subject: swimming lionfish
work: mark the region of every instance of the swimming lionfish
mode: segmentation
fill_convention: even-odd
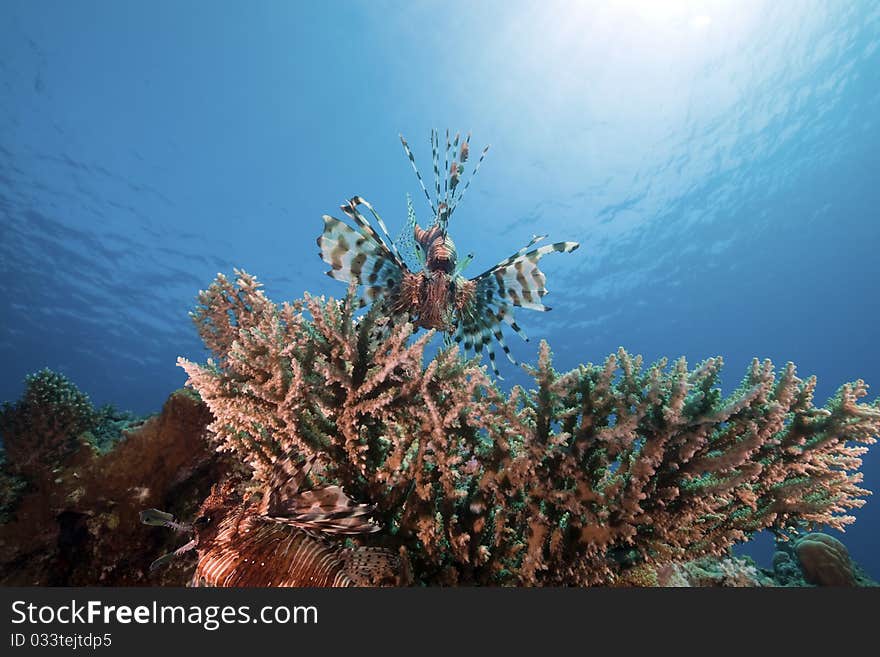
[[[301,487],[314,462],[314,456],[295,468],[288,459],[279,463],[259,502],[249,503],[240,500],[231,482],[215,485],[200,509],[196,520],[191,524],[177,522],[172,515],[156,509],[141,511],[141,522],[165,527],[194,536],[185,545],[153,562],[150,567],[151,571],[174,558],[193,550],[197,550],[198,560],[192,584],[229,587],[257,586],[296,587],[366,586],[396,583],[399,566],[397,554],[383,548],[363,547],[345,548],[328,537],[364,534],[377,532],[381,527],[366,517],[374,507],[353,503],[337,485],[301,492]]]
[[[470,150],[470,134],[462,141],[458,133],[451,140],[447,130],[444,163],[445,174],[441,189],[439,134],[432,130],[431,137],[434,178],[434,199],[428,192],[407,141],[399,136],[434,216],[433,224],[425,230],[418,225],[411,200],[407,196],[408,224],[397,243],[391,239],[383,220],[369,203],[359,196],[352,197],[341,209],[356,225],[356,229],[331,216],[324,215],[324,232],[317,240],[321,258],[333,268],[326,273],[334,279],[362,284],[366,287],[360,303],[382,302],[390,316],[405,316],[417,326],[444,331],[449,339],[463,344],[465,352],[472,351],[479,356],[486,347],[495,375],[500,377],[491,343],[493,336],[512,363],[516,364],[502,336],[501,321],[505,322],[527,342],[527,337],[514,320],[513,305],[541,311],[551,310],[540,301],[546,293],[545,277],[538,267],[539,258],[551,252],[572,252],[580,245],[575,242],[560,242],[532,249],[533,245],[547,236],[536,236],[523,248],[476,277],[467,280],[461,273],[474,256],[458,259],[456,248],[447,231],[449,221],[475,176],[489,148],[485,147],[467,182],[460,184]],[[378,234],[359,210],[361,205],[367,208],[377,222],[387,242]],[[411,249],[415,257],[404,258],[397,245]]]

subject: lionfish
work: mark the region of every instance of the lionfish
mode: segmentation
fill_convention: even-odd
[[[166,527],[192,536],[191,540],[176,550],[157,559],[150,566],[151,571],[180,555],[196,550],[199,559],[190,585],[230,587],[259,586],[291,587],[312,586],[316,587],[367,586],[399,583],[401,569],[398,556],[392,551],[379,547],[344,547],[329,538],[375,533],[381,527],[367,517],[373,506],[353,502],[337,485],[313,490],[300,490],[314,462],[311,456],[300,467],[294,467],[289,459],[279,461],[258,502],[250,503],[240,500],[232,483],[228,481],[214,486],[208,498],[203,502],[194,523],[179,523],[171,514],[155,509],[143,510],[139,516],[144,524]]]
[[[333,268],[326,273],[333,278],[366,286],[360,300],[361,306],[380,301],[391,316],[403,317],[420,327],[444,331],[448,342],[463,343],[464,351],[480,355],[485,347],[495,374],[500,378],[491,339],[497,340],[510,362],[516,364],[502,335],[501,322],[505,322],[527,342],[527,337],[515,321],[513,307],[518,306],[540,311],[551,310],[541,300],[546,293],[545,277],[538,267],[539,258],[551,252],[572,252],[580,246],[577,242],[565,241],[534,248],[546,235],[536,236],[524,247],[476,277],[467,280],[461,273],[474,256],[458,259],[455,245],[448,233],[448,223],[477,173],[489,148],[485,146],[467,182],[461,182],[470,153],[470,133],[463,141],[458,133],[451,139],[447,130],[441,189],[439,132],[432,130],[431,138],[435,196],[429,194],[406,139],[401,134],[400,139],[433,214],[433,223],[426,229],[419,227],[411,198],[407,196],[407,225],[397,241],[391,239],[383,220],[370,203],[356,195],[340,208],[356,224],[355,228],[332,216],[324,215],[324,231],[317,241],[322,259]],[[376,220],[384,238],[379,235],[359,209],[363,205]]]

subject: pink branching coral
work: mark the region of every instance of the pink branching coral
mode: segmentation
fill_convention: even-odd
[[[523,395],[520,413],[528,430],[520,447],[496,471],[502,475],[494,492],[497,502],[519,495],[525,507],[513,523],[525,538],[528,551],[521,564],[526,579],[546,578],[555,583],[606,581],[627,563],[676,561],[723,553],[732,543],[747,540],[753,532],[767,528],[783,530],[796,525],[828,525],[840,529],[854,520],[844,512],[863,505],[859,459],[880,429],[880,408],[856,403],[867,392],[863,381],[843,386],[824,410],[812,407],[815,379],[800,381],[790,363],[777,380],[770,362],[754,361],[739,390],[725,400],[716,386],[722,359],[710,359],[691,372],[682,358],[667,372],[665,360],[643,370],[641,360],[621,350],[601,367],[586,365],[560,376],[551,369],[549,348],[544,343],[535,375],[539,389]]]
[[[181,359],[180,364],[217,419],[210,427],[218,437],[220,449],[235,451],[253,467],[256,482],[266,483],[276,460],[286,455],[317,456],[321,479],[343,486],[354,499],[375,505],[381,522],[391,532],[403,534],[403,544],[417,545],[416,555],[426,568],[440,569],[448,559],[471,564],[482,554],[458,519],[476,472],[475,455],[484,435],[505,419],[485,401],[492,385],[481,368],[461,362],[455,350],[442,353],[424,369],[422,353],[432,333],[411,342],[412,325],[404,324],[384,330],[373,312],[356,323],[352,314],[357,305],[353,298],[340,302],[311,298],[278,308],[265,297],[254,278],[241,271],[235,286],[222,276],[201,296],[194,318],[206,343],[219,358],[203,367]]]
[[[722,359],[710,359],[691,371],[682,358],[669,368],[664,360],[647,368],[622,349],[600,365],[586,365],[562,374],[553,371],[549,347],[543,343],[534,376],[537,388],[502,395],[480,366],[462,361],[455,349],[442,351],[425,366],[422,355],[432,333],[414,339],[411,324],[390,325],[375,310],[356,320],[353,294],[343,302],[310,297],[278,307],[266,298],[254,277],[240,271],[234,284],[221,275],[201,296],[193,319],[216,359],[203,366],[179,360],[216,419],[211,426],[220,450],[232,451],[253,467],[255,482],[265,484],[277,459],[316,457],[315,483],[341,485],[355,501],[373,505],[383,530],[365,541],[401,552],[416,581],[452,584],[600,584],[614,582],[633,567],[719,555],[757,530],[826,525],[840,529],[854,520],[846,511],[863,505],[859,459],[880,432],[880,407],[858,402],[867,392],[863,382],[844,385],[824,409],[811,404],[816,379],[799,380],[791,363],[777,377],[770,362],[754,361],[739,390],[724,399],[717,386]]]

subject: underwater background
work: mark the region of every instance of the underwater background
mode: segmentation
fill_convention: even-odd
[[[552,313],[517,312],[517,321],[533,340],[526,345],[510,332],[507,340],[519,361],[534,362],[539,339],[550,341],[558,370],[602,360],[620,345],[651,360],[684,355],[692,366],[709,356],[723,355],[725,393],[736,387],[753,357],[796,362],[800,376],[818,375],[817,402],[821,404],[843,383],[863,377],[880,394],[880,354],[877,350],[880,127],[880,7],[870,2],[488,2],[339,2],[323,5],[288,2],[64,2],[3,0],[0,14],[0,401],[19,398],[25,375],[45,367],[64,373],[97,403],[152,414],[186,378],[175,358],[203,360],[206,354],[187,314],[217,273],[242,267],[261,278],[269,297],[279,301],[309,293],[343,296],[346,286],[327,277],[315,244],[322,218],[355,193],[371,201],[395,235],[404,225],[408,192],[422,221],[430,214],[397,138],[405,134],[425,175],[430,175],[430,128],[473,131],[473,147],[492,146],[480,173],[449,226],[460,252],[475,254],[466,274],[480,273],[539,234],[582,243],[578,252],[544,258]],[[880,503],[870,497],[843,538],[853,558],[876,578],[880,572]],[[880,490],[880,455],[875,447],[864,457],[865,488]],[[739,549],[766,565],[773,547],[766,535]],[[527,380],[507,361],[500,363],[505,387]]]

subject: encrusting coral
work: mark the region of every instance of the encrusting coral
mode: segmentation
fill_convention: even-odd
[[[278,307],[264,295],[256,278],[240,270],[234,283],[221,275],[201,296],[193,318],[214,359],[203,365],[179,361],[215,418],[210,426],[220,450],[231,452],[252,467],[255,489],[267,483],[278,460],[315,458],[314,484],[341,486],[354,501],[374,506],[381,532],[348,540],[396,552],[415,582],[449,584],[594,585],[622,581],[630,569],[720,555],[756,531],[827,526],[840,529],[854,520],[847,512],[864,504],[859,459],[880,432],[879,405],[860,403],[867,390],[862,380],[842,386],[824,409],[813,406],[814,378],[801,380],[790,363],[777,376],[770,361],[754,361],[740,387],[725,399],[717,386],[722,359],[712,358],[690,371],[684,359],[647,366],[622,349],[599,365],[587,364],[561,375],[552,368],[549,346],[541,345],[533,391],[517,387],[505,396],[474,361],[463,361],[453,347],[424,364],[424,350],[433,333],[414,338],[411,324],[387,325],[379,307],[356,319],[354,294],[342,301],[311,297]]]

